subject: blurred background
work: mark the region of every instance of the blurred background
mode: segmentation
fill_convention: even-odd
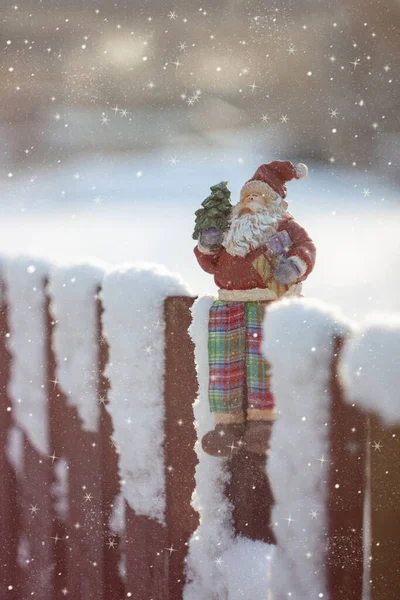
[[[162,2],[158,0],[19,0],[2,3],[0,10],[0,69],[2,81],[0,99],[0,159],[2,236],[0,242],[1,252],[27,252],[62,261],[89,256],[114,263],[123,261],[161,261],[191,280],[196,292],[211,288],[210,277],[192,271],[198,268],[191,256],[193,213],[207,195],[209,186],[227,179],[236,203],[240,187],[261,163],[284,158],[310,165],[309,183],[289,184],[294,206],[307,221],[323,206],[331,217],[334,207],[383,211],[382,202],[398,204],[399,85],[399,0],[380,2],[368,0],[279,0],[273,1],[211,0]],[[190,252],[190,262],[182,262],[182,256]]]

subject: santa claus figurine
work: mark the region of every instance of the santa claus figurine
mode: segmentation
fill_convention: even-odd
[[[258,168],[253,177],[244,184],[240,193],[240,201],[232,208],[227,231],[214,227],[204,229],[200,234],[198,244],[194,251],[200,266],[207,272],[213,274],[218,290],[218,297],[210,308],[208,336],[209,370],[209,407],[215,416],[215,428],[202,438],[202,447],[206,453],[216,456],[231,456],[242,448],[248,452],[267,454],[272,424],[277,417],[271,386],[271,370],[261,351],[262,327],[265,311],[270,303],[283,298],[301,295],[302,283],[314,268],[316,249],[307,232],[288,211],[286,182],[307,176],[308,170],[304,164],[293,165],[290,161],[273,161]]]

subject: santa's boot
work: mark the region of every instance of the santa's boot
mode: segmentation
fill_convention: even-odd
[[[269,445],[273,424],[276,419],[276,411],[273,409],[258,410],[260,409],[249,409],[247,415],[247,420],[246,429],[243,438],[243,449],[248,452],[267,456],[269,452]]]
[[[202,441],[202,447],[205,452],[213,456],[222,457],[231,457],[239,451],[242,446],[242,439],[244,432],[244,417],[242,411],[227,413],[215,413],[215,428],[203,436]]]

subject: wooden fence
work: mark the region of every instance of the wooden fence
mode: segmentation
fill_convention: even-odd
[[[97,433],[84,431],[76,409],[71,407],[57,384],[52,339],[53,325],[48,302],[46,308],[47,390],[51,456],[40,455],[23,433],[22,473],[16,473],[9,452],[9,437],[14,424],[12,403],[7,394],[11,359],[6,343],[9,326],[7,304],[2,305],[0,315],[0,487],[0,599],[26,600],[31,597],[49,600],[67,597],[77,600],[121,600],[128,597],[137,600],[181,600],[185,581],[184,568],[189,538],[198,525],[198,516],[191,506],[196,460],[192,404],[197,392],[197,386],[192,344],[187,331],[191,321],[190,309],[194,298],[170,297],[165,301],[166,347],[165,409],[165,436],[166,526],[125,508],[125,530],[118,535],[110,529],[109,521],[119,490],[117,449],[110,442],[113,426],[106,410],[108,382],[103,373],[108,359],[108,348],[101,329],[102,304],[97,294],[97,333],[99,356],[97,386],[101,412],[100,425]],[[344,402],[336,367],[343,340],[335,339],[332,354],[330,392],[332,410],[328,516],[327,567],[329,600],[361,600],[364,578],[371,581],[371,600],[391,600],[400,596],[400,571],[397,567],[400,550],[400,492],[399,429],[387,429],[375,418]],[[233,504],[234,526],[238,534],[272,543],[274,538],[269,521],[273,499],[265,473],[265,461],[241,452],[230,461],[231,479],[226,492]],[[63,521],[55,509],[56,468],[62,456],[68,463],[68,517]],[[371,551],[364,561],[364,501],[368,492],[371,507]],[[388,450],[384,454],[370,449],[375,440]],[[125,576],[121,575],[121,547],[125,554]],[[24,544],[29,544],[31,559],[24,557]],[[85,501],[85,490],[90,490],[90,499]]]

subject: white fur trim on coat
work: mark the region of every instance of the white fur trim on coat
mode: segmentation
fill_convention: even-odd
[[[299,269],[300,271],[300,277],[304,275],[307,270],[307,264],[299,257],[294,255],[289,257],[295,264]]]
[[[230,290],[222,288],[218,290],[218,296],[219,300],[228,301],[255,301],[276,300],[277,296],[275,292],[267,288],[255,288],[244,290]]]
[[[242,302],[270,301],[279,299],[273,290],[267,288],[255,288],[244,290],[230,290],[222,288],[218,290],[218,298],[223,301]],[[291,286],[288,291],[281,296],[283,297],[297,296],[301,294],[302,288],[302,283],[298,283]]]
[[[276,191],[272,188],[266,183],[259,180],[253,180],[245,183],[242,187],[240,193],[240,200],[242,201],[248,194],[253,193],[258,194],[262,196],[267,200],[273,200],[279,196]]]

